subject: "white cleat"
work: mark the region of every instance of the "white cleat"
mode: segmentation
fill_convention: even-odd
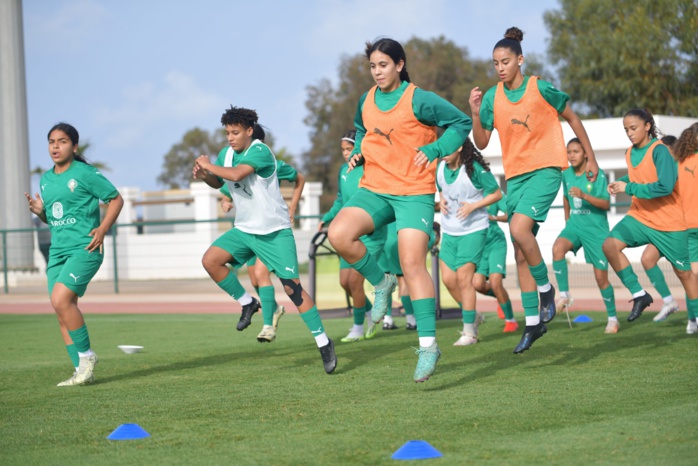
[[[269,343],[274,341],[276,337],[276,333],[274,327],[268,325],[264,325],[263,328],[257,337],[258,342],[262,343],[265,342]]]
[[[688,321],[688,323],[686,329],[686,333],[689,334],[694,334],[698,333],[698,323],[695,321]]]
[[[462,336],[452,345],[455,346],[468,346],[476,344],[478,340],[477,336],[464,332],[457,332]]]
[[[677,302],[673,299],[669,303],[665,303],[662,308],[659,312],[653,319],[654,322],[661,322],[665,320],[669,315],[679,310],[679,306]]]
[[[94,382],[94,368],[98,361],[96,353],[94,353],[90,356],[82,357],[79,358],[79,365],[71,378],[60,383],[56,386],[65,386],[86,385]]]
[[[276,332],[278,328],[278,323],[281,318],[285,313],[285,308],[282,306],[278,306],[276,311],[274,312],[273,317],[273,321],[272,325],[274,332]]]

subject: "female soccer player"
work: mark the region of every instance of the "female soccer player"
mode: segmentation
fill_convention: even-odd
[[[673,267],[686,292],[689,315],[695,315],[698,310],[698,277],[691,270],[688,248],[688,235],[677,182],[677,167],[667,148],[657,138],[657,130],[651,114],[647,109],[631,109],[623,119],[624,128],[632,145],[626,152],[628,175],[609,185],[609,194],[625,193],[633,198],[628,213],[613,229],[603,245],[604,254],[622,282],[633,295],[633,305],[627,321],[631,322],[640,317],[645,308],[653,301],[650,295],[643,290],[623,250],[627,247],[636,247],[651,243],[666,257]]]
[[[365,163],[359,190],[338,214],[329,229],[329,239],[339,254],[377,288],[371,317],[374,323],[380,322],[386,314],[396,282],[395,276],[385,275],[359,238],[395,220],[398,233],[399,257],[414,309],[420,343],[419,357],[414,376],[415,382],[423,382],[432,375],[440,355],[435,336],[436,319],[433,283],[426,267],[427,247],[433,224],[436,159],[453,153],[462,145],[470,132],[471,121],[463,112],[435,94],[417,88],[410,82],[404,49],[399,43],[391,39],[381,39],[367,45],[365,50],[376,85],[360,98],[355,119],[357,134],[356,145],[349,163],[350,169]],[[436,127],[446,128],[437,141]]]
[[[236,263],[241,265],[255,255],[279,278],[292,302],[296,305],[304,321],[314,337],[320,351],[326,373],[334,372],[337,363],[332,340],[327,337],[320,316],[312,299],[300,284],[296,248],[287,207],[279,191],[275,157],[265,144],[252,139],[253,128],[259,117],[254,110],[230,107],[221,118],[230,146],[224,157],[218,157],[215,164],[211,163],[208,156],[204,155],[197,158],[193,171],[194,178],[202,180],[217,190],[227,182],[236,210],[236,220],[234,228],[225,233],[212,244],[202,258],[202,263],[207,272],[220,288],[240,302],[243,307],[237,330],[244,330],[250,323],[255,308],[251,307],[252,299],[237,279],[234,272],[228,269],[227,263]]]
[[[83,296],[90,281],[97,272],[103,261],[103,244],[105,236],[116,220],[123,206],[123,200],[114,186],[94,167],[88,164],[78,152],[79,134],[74,127],[66,123],[58,123],[48,132],[48,150],[55,167],[43,174],[40,181],[41,195],[37,193],[34,198],[25,193],[31,211],[50,227],[52,237],[47,268],[48,287],[51,303],[57,315],[62,336],[75,371],[72,377],[58,384],[58,386],[84,385],[94,382],[94,368],[98,359],[92,348],[84,318],[78,306],[78,298]],[[99,199],[108,204],[104,218],[100,220]]]
[[[347,262],[344,258],[340,257],[340,283],[343,289],[351,296],[353,307],[353,316],[354,324],[347,335],[340,340],[346,343],[355,342],[375,336],[375,325],[371,325],[364,335],[365,313],[371,309],[371,304],[365,295],[364,286],[364,277]],[[336,199],[330,210],[323,216],[318,227],[319,230],[332,222],[342,208],[359,189],[359,182],[363,174],[363,165],[354,170],[349,171],[349,165],[345,162],[340,168],[338,176],[338,191]],[[361,240],[373,257],[378,257],[385,243],[386,237],[386,227],[375,230],[373,234],[361,236]],[[341,139],[340,146],[342,155],[347,162],[355,146],[356,130],[350,130],[345,133]]]
[[[560,296],[556,306],[558,312],[573,302],[569,292],[568,271],[565,254],[571,250],[575,255],[579,249],[583,247],[586,263],[593,265],[594,275],[607,311],[608,321],[605,333],[614,334],[618,332],[619,325],[616,313],[614,291],[608,279],[608,263],[602,251],[603,243],[609,232],[607,212],[610,207],[610,197],[607,190],[607,183],[603,171],[599,170],[597,180],[592,182],[587,179],[587,157],[581,144],[577,138],[572,138],[567,145],[567,154],[570,167],[562,172],[563,202],[566,224],[553,246],[553,270],[556,275]]]
[[[523,75],[521,67],[525,61],[521,47],[524,32],[514,27],[507,30],[505,37],[496,44],[493,51],[493,62],[501,82],[483,95],[477,86],[471,92],[469,101],[474,121],[473,134],[475,145],[481,150],[488,146],[493,129],[497,129],[502,147],[502,158],[507,184],[507,210],[509,214],[510,232],[514,246],[526,324],[520,343],[514,348],[514,353],[521,353],[529,349],[534,341],[547,332],[545,324],[555,317],[555,291],[549,282],[547,269],[535,237],[539,223],[544,221],[561,184],[561,169],[567,166],[565,146],[558,116],[565,118],[581,142],[588,157],[587,165],[589,181],[595,181],[598,171],[596,159],[581,121],[568,104],[569,96],[539,78]]]
[[[453,346],[468,346],[478,342],[478,326],[484,320],[481,314],[476,313],[476,291],[473,285],[473,278],[477,265],[480,261],[486,240],[489,223],[486,207],[502,199],[502,193],[496,180],[489,170],[489,165],[468,138],[460,149],[442,160],[438,165],[436,181],[440,192],[441,228],[442,233],[440,259],[440,267],[444,283],[456,284],[461,300],[463,327],[460,337]]]

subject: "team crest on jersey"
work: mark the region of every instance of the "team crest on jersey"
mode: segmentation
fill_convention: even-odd
[[[67,185],[71,192],[74,192],[75,189],[78,185],[77,181],[74,179],[70,179]]]
[[[587,183],[586,186],[587,192],[591,192],[593,187],[592,184],[593,183]]]
[[[582,206],[582,199],[580,198],[575,197],[573,201],[573,202],[575,209],[580,209]]]
[[[59,202],[54,202],[52,206],[52,213],[53,217],[57,219],[61,219],[63,216],[63,207],[61,203]]]

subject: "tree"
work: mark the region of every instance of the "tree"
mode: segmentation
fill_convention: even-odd
[[[339,149],[339,142],[343,133],[352,128],[357,104],[360,98],[374,83],[370,74],[366,57],[362,53],[342,57],[338,72],[338,84],[334,87],[329,79],[322,79],[316,84],[307,87],[306,107],[309,112],[304,121],[310,128],[311,148],[303,154],[304,172],[309,179],[323,182],[322,208],[327,209],[337,193],[337,173],[343,161]],[[468,98],[472,87],[477,86],[486,89],[495,84],[498,80],[490,60],[471,59],[466,49],[442,36],[427,40],[413,38],[403,44],[407,58],[407,68],[412,82],[424,89],[435,92],[469,114]]]
[[[162,171],[156,180],[162,185],[170,189],[181,189],[189,186],[192,180],[192,168],[197,157],[204,154],[215,158],[223,147],[228,145],[224,129],[219,129],[211,132],[198,128],[193,128],[184,134],[181,141],[173,146],[164,157]],[[283,147],[275,151],[274,146],[275,141],[274,137],[270,132],[266,131],[265,143],[270,147],[276,158],[290,163],[294,157]]]
[[[647,107],[652,113],[698,117],[698,42],[695,37],[698,26],[698,0],[561,0],[560,9],[546,12],[544,19],[552,39],[548,48],[548,58],[556,65],[564,91],[570,95],[573,102],[580,104],[590,117],[619,117],[634,107]]]

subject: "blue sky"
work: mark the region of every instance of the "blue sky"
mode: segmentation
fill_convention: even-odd
[[[548,37],[543,21],[543,11],[560,8],[556,0],[529,1],[523,10],[519,0],[474,1],[470,0],[288,0],[200,0],[193,2],[150,0],[23,0],[23,9],[31,167],[50,167],[46,143],[46,131],[58,121],[69,121],[91,145],[88,158],[106,163],[112,169],[106,175],[118,187],[130,186],[149,191],[162,188],[156,183],[165,153],[191,128],[217,129],[221,113],[231,104],[256,109],[262,123],[274,133],[278,144],[297,156],[309,147],[309,128],[304,125],[306,88],[326,77],[336,82],[338,66],[343,55],[361,53],[364,42],[385,35],[403,42],[414,36],[426,39],[442,35],[467,48],[473,57],[489,58],[494,44],[509,26],[516,25],[524,31],[523,53],[544,54]]]

